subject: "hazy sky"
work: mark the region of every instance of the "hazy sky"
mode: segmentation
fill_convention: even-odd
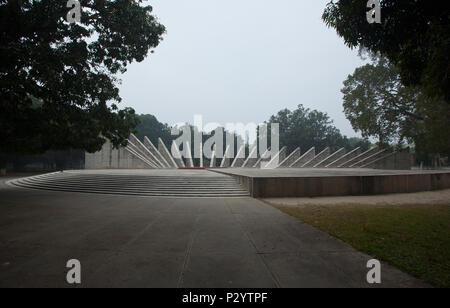
[[[122,82],[120,88],[123,99],[122,107],[131,106],[139,113],[149,113],[154,115],[162,122],[173,124],[181,122],[193,122],[193,114],[203,114],[203,122],[217,122],[223,125],[229,122],[262,122],[283,108],[295,109],[298,104],[328,113],[342,133],[352,137],[356,135],[343,113],[341,88],[344,79],[363,63],[357,56],[357,51],[347,48],[340,37],[322,22],[321,16],[328,0],[152,0],[147,2],[153,6],[154,13],[167,28],[163,41],[145,61],[131,64],[127,73],[121,76]]]

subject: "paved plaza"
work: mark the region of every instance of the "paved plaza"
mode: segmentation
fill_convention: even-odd
[[[70,287],[66,282],[66,262],[70,259],[77,259],[81,261],[82,287],[312,287],[372,287],[366,281],[366,263],[371,257],[359,252],[342,242],[258,200],[248,197],[220,198],[183,198],[128,196],[50,191],[19,188],[4,183],[12,178],[2,178],[0,186],[0,287]],[[390,266],[382,264],[382,287],[422,287],[427,285]],[[211,176],[203,171],[192,176]]]

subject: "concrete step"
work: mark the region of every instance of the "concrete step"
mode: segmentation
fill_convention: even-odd
[[[45,184],[29,183],[23,181],[18,183],[24,186],[43,187],[48,187],[58,189],[69,189],[90,190],[94,190],[111,191],[109,190],[118,191],[126,191],[139,193],[144,191],[149,192],[182,193],[189,193],[193,192],[200,193],[235,193],[233,192],[240,193],[244,191],[241,189],[204,189],[196,188],[198,189],[176,188],[169,188],[165,189],[153,188],[145,188],[109,187],[83,186],[52,185],[50,186]]]
[[[167,187],[174,188],[178,187],[193,188],[201,187],[204,188],[212,188],[210,189],[218,188],[231,189],[236,188],[236,183],[232,184],[226,183],[222,185],[219,183],[201,183],[201,185],[191,183],[187,184],[179,183],[138,183],[123,182],[99,183],[90,183],[74,181],[59,181],[53,182],[38,180],[32,180],[24,179],[23,181],[31,183],[39,183],[47,185],[65,185],[84,186],[88,187],[92,186],[99,187],[129,187],[144,188],[148,187],[163,188]]]
[[[138,187],[146,187],[150,186],[155,187],[199,187],[222,188],[231,188],[236,187],[236,183],[177,183],[169,182],[165,183],[159,182],[160,183],[150,182],[145,183],[141,182],[137,183],[116,181],[118,182],[94,182],[72,181],[56,181],[34,180],[30,180],[34,183],[44,183],[57,185],[60,184],[64,185],[65,184],[81,185],[90,186],[113,186],[122,185]]]
[[[132,192],[120,191],[120,192],[108,190],[105,191],[101,190],[84,190],[68,188],[69,189],[60,189],[45,187],[34,187],[18,185],[15,186],[26,188],[55,191],[82,193],[104,194],[119,195],[141,196],[156,197],[170,197],[193,198],[218,198],[241,197],[247,197],[249,196],[248,192],[242,193],[225,193],[227,194],[219,193],[208,193],[204,192],[196,193],[198,192],[190,193],[178,193],[148,192],[144,191],[140,192]]]
[[[148,196],[163,196],[186,197],[245,197],[250,195],[246,191],[242,192],[218,192],[202,191],[198,191],[186,192],[188,191],[178,192],[146,191],[127,191],[123,190],[119,191],[106,190],[92,189],[79,189],[71,187],[72,188],[61,188],[41,186],[34,186],[27,185],[25,186],[16,184],[16,186],[27,188],[31,188],[35,189],[57,191],[88,193],[108,194],[121,195]]]
[[[10,182],[12,184],[20,187],[45,190],[87,193],[111,194],[141,196],[194,197],[242,197],[249,196],[249,193],[232,178],[227,176],[209,176],[179,177],[169,176],[165,177],[145,176],[130,176],[112,175],[108,176],[90,175],[82,175],[70,173],[51,173],[37,176],[18,179]]]

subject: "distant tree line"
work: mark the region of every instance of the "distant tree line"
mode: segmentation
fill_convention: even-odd
[[[348,151],[360,146],[364,151],[372,145],[368,140],[359,138],[348,138],[340,133],[327,114],[316,110],[310,110],[299,104],[297,109],[292,111],[285,109],[272,116],[266,123],[280,123],[280,147],[287,146],[290,151],[300,146],[304,152],[314,145],[319,151],[328,146],[334,151],[344,146]],[[66,169],[76,169],[84,167],[84,150],[68,150],[66,151],[48,151],[42,154],[34,155],[19,155],[3,154],[1,159],[7,162],[8,169],[15,171],[48,171]],[[137,126],[134,131],[137,137],[143,141],[145,135],[157,146],[160,137],[170,149],[172,141],[180,136],[171,134],[172,127],[165,123],[159,122],[155,116],[148,114],[136,115]],[[234,135],[234,154],[238,152],[238,144],[243,143],[244,136]],[[229,139],[232,132],[225,131],[224,127],[223,144],[225,148],[227,135]],[[203,143],[215,133],[208,134],[202,134]],[[187,124],[190,128],[193,136],[197,131],[197,127]],[[193,143],[190,152],[194,153]],[[246,145],[247,154],[250,146]],[[199,161],[194,159],[197,166]]]
[[[323,112],[306,108],[302,105],[298,105],[298,109],[292,110],[284,109],[280,111],[275,115],[271,116],[268,123],[279,123],[280,135],[280,148],[286,146],[289,152],[293,151],[295,148],[300,147],[303,152],[313,147],[320,151],[329,146],[333,152],[343,147],[348,151],[359,147],[364,151],[371,147],[371,142],[365,139],[354,137],[349,138],[343,135],[334,125],[328,114]]]

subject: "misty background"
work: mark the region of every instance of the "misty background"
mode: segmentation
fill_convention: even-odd
[[[261,123],[283,108],[296,109],[298,104],[327,113],[345,136],[357,136],[343,112],[341,88],[346,77],[363,64],[356,51],[349,49],[332,29],[327,28],[321,17],[328,0],[279,0],[275,1],[259,0],[188,0],[153,0],[144,2],[153,6],[153,12],[167,29],[164,40],[143,62],[130,65],[128,70],[121,78],[120,93],[123,99],[122,107],[131,106],[140,114],[153,114],[162,122],[172,125],[182,122],[192,123],[194,114],[203,114],[203,122],[217,122],[223,125],[229,122]]]

